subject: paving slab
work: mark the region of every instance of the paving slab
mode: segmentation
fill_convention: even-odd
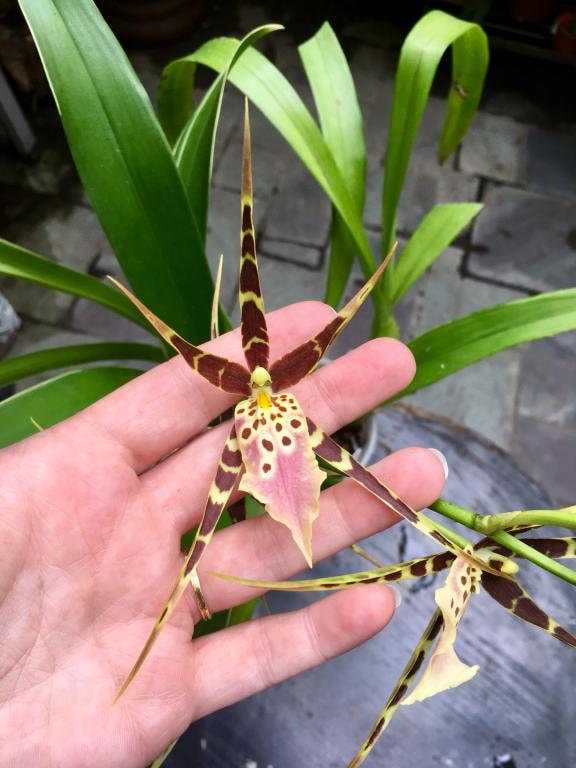
[[[68,325],[72,331],[96,337],[103,340],[112,341],[153,343],[157,339],[142,327],[101,305],[86,299],[79,299],[73,307]]]
[[[513,454],[516,459],[549,494],[557,505],[573,505],[576,501],[576,474],[574,470],[574,447],[576,443],[576,429],[565,429],[554,424],[535,419],[519,416],[516,421],[513,448]]]
[[[289,242],[321,248],[327,243],[331,215],[330,204],[326,196],[303,166],[296,164],[280,178],[278,193],[271,199],[263,234],[266,239]]]
[[[88,208],[60,198],[34,194],[26,190],[2,185],[0,189],[0,203],[6,202],[0,215],[0,227],[5,238],[56,262],[85,273],[95,261],[105,242],[105,236],[95,214]],[[18,313],[28,317],[51,323],[59,323],[65,320],[74,298],[66,294],[48,290],[19,280],[2,278],[3,291]]]
[[[562,428],[576,429],[576,399],[574,395],[576,388],[576,332],[569,332],[555,337],[534,342],[527,346],[522,363],[518,404],[518,412],[521,417],[535,419]]]
[[[484,112],[478,112],[462,144],[459,159],[459,165],[463,173],[510,183],[518,183],[524,178],[527,151],[526,144],[529,127],[508,117]]]
[[[16,334],[20,326],[21,322],[13,308],[7,299],[0,292],[0,357],[8,349]]]
[[[573,125],[571,132],[564,132],[557,130],[550,130],[534,127],[528,132],[527,139],[525,180],[528,185],[542,191],[569,196],[576,199],[576,129]]]
[[[576,201],[557,199],[532,192],[501,186],[488,185],[484,208],[474,222],[472,238],[472,250],[468,266],[470,275],[502,282],[526,291],[544,291],[574,286],[576,282]]]
[[[425,408],[437,414],[445,416],[472,429],[504,449],[511,448],[514,427],[514,415],[522,355],[521,350],[508,350],[455,373],[446,379],[424,389],[407,398],[403,402]],[[417,300],[417,310],[414,317],[414,336],[448,321],[491,305],[519,298],[524,294],[472,280],[462,280],[458,272],[462,254],[455,249],[448,249],[435,263],[421,281],[422,285]]]

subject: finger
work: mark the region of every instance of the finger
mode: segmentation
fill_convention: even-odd
[[[200,567],[200,576],[205,599],[212,612],[226,609],[262,594],[263,590],[223,581],[212,575],[213,571],[254,579],[267,580],[285,580],[306,568],[303,557],[295,545],[288,530],[266,515],[237,524],[218,533],[207,550]],[[314,561],[318,562],[352,544],[387,528],[397,522],[398,517],[375,497],[352,480],[347,480],[322,493],[320,516],[314,523],[313,536]],[[372,468],[375,475],[414,508],[423,508],[439,497],[445,481],[444,472],[439,457],[424,448],[407,448],[385,458]],[[192,598],[189,604],[196,620],[200,619]],[[359,563],[358,571],[365,567]]]
[[[210,384],[189,368],[182,358],[177,357],[140,376],[96,403],[81,414],[80,419],[91,422],[95,428],[125,448],[127,461],[139,472],[180,446],[204,428],[237,399]],[[279,356],[310,336],[333,315],[333,310],[319,302],[304,302],[292,305],[272,313],[268,317],[274,355]],[[242,346],[237,329],[201,346],[200,348],[242,363]]]
[[[231,704],[301,672],[316,666],[353,648],[370,638],[385,626],[393,614],[395,602],[392,591],[384,585],[369,585],[333,595],[294,612],[258,619],[194,641],[194,653],[185,671],[186,679],[190,681],[191,706],[197,706],[193,717],[200,717]]]
[[[409,383],[414,373],[414,362],[411,353],[402,343],[392,339],[375,339],[323,367],[292,389],[308,415],[327,432],[332,432],[382,403]],[[142,479],[144,486],[154,497],[154,503],[168,512],[180,532],[188,529],[197,523],[225,440],[226,428],[218,428],[205,434],[144,475]]]

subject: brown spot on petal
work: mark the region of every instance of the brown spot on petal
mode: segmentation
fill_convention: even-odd
[[[290,438],[286,436],[285,435],[282,439],[282,444],[286,446],[287,446],[291,445],[292,442]]]
[[[270,472],[271,468],[272,468],[270,464],[268,463],[266,463],[262,465],[262,469],[264,473],[266,473]]]
[[[560,626],[555,626],[553,630],[553,634],[559,639],[563,642],[571,646],[576,647],[576,638],[564,628]]]
[[[401,570],[397,570],[390,573],[384,575],[384,579],[387,581],[393,581],[398,580],[400,579],[402,575],[402,571]]]
[[[244,440],[246,440],[250,437],[251,433],[251,429],[248,427],[247,427],[243,429],[241,435]]]
[[[282,428],[282,424],[280,422],[275,425],[275,428],[277,432],[281,432],[283,427]]]
[[[399,703],[404,696],[407,690],[407,684],[402,684],[398,689],[391,700],[389,706],[392,707]]]
[[[272,452],[274,449],[273,443],[269,440],[267,439],[263,439],[262,442],[263,447],[268,451]]]
[[[301,426],[301,421],[297,419],[293,419],[290,421],[290,425],[295,429],[296,429]]]
[[[422,576],[426,574],[426,560],[422,560],[417,562],[410,566],[410,571],[411,575],[416,576]]]

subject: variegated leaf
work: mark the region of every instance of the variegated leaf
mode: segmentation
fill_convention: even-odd
[[[469,562],[458,557],[451,566],[445,586],[435,591],[435,599],[443,618],[443,629],[437,646],[420,680],[409,696],[401,704],[406,705],[421,701],[443,691],[456,687],[470,680],[480,667],[466,665],[458,657],[454,649],[458,626],[472,594],[478,591],[482,572],[472,566]]]
[[[256,399],[240,402],[235,411],[235,424],[245,468],[245,472],[240,483],[240,490],[250,493],[263,504],[271,517],[287,526],[309,565],[312,566],[312,524],[318,515],[321,485],[327,474],[320,470],[311,447],[305,416],[293,395],[285,393],[262,399],[262,407]]]

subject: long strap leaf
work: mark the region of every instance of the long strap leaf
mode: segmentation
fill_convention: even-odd
[[[267,58],[254,49],[247,49],[230,73],[229,80],[245,94],[262,112],[286,140],[324,190],[341,216],[355,242],[362,268],[367,278],[375,271],[376,263],[359,215],[332,153],[314,120],[295,90],[287,80]],[[220,72],[225,69],[238,44],[237,40],[229,38],[220,38],[208,42],[193,53],[181,60],[189,63],[188,77],[184,78],[181,72],[179,80],[189,90],[194,65],[201,64]]]
[[[70,346],[41,350],[0,361],[0,386],[31,376],[44,372],[79,365],[84,363],[108,360],[144,360],[152,362],[163,362],[165,358],[160,347],[145,344],[116,342],[109,343],[95,343]]]
[[[444,161],[459,144],[471,123],[478,106],[488,65],[488,49],[486,36],[480,26],[456,18],[441,11],[430,11],[413,27],[402,47],[396,78],[387,146],[382,206],[382,253],[386,254],[395,238],[395,220],[400,196],[412,151],[433,80],[440,60],[447,49],[452,46],[452,82],[448,98],[445,120],[440,141],[440,162]]]
[[[123,296],[109,286],[96,278],[57,263],[0,238],[0,273],[35,283],[94,301],[124,316],[148,330],[148,324],[131,303]]]
[[[345,55],[331,26],[326,21],[315,35],[298,48],[312,91],[324,138],[348,187],[357,214],[361,217],[364,206],[367,159],[362,116],[352,76]],[[337,209],[333,206],[331,246],[326,292],[326,301],[335,307],[340,301],[348,279],[356,251],[354,241]]]
[[[198,342],[209,337],[212,282],[200,235],[169,147],[145,91],[124,53],[91,0],[20,0],[20,5],[32,32],[57,103],[78,171],[108,238],[135,292],[185,338]]]
[[[440,380],[459,370],[505,349],[533,340],[576,329],[576,287],[547,293],[498,305],[479,311],[437,327],[410,342],[409,346],[416,359],[417,371],[411,384],[393,399],[398,399]]]
[[[120,367],[99,367],[68,372],[26,390],[0,402],[0,448],[7,446],[37,432],[34,422],[44,429],[71,416],[142,373],[139,369]]]

